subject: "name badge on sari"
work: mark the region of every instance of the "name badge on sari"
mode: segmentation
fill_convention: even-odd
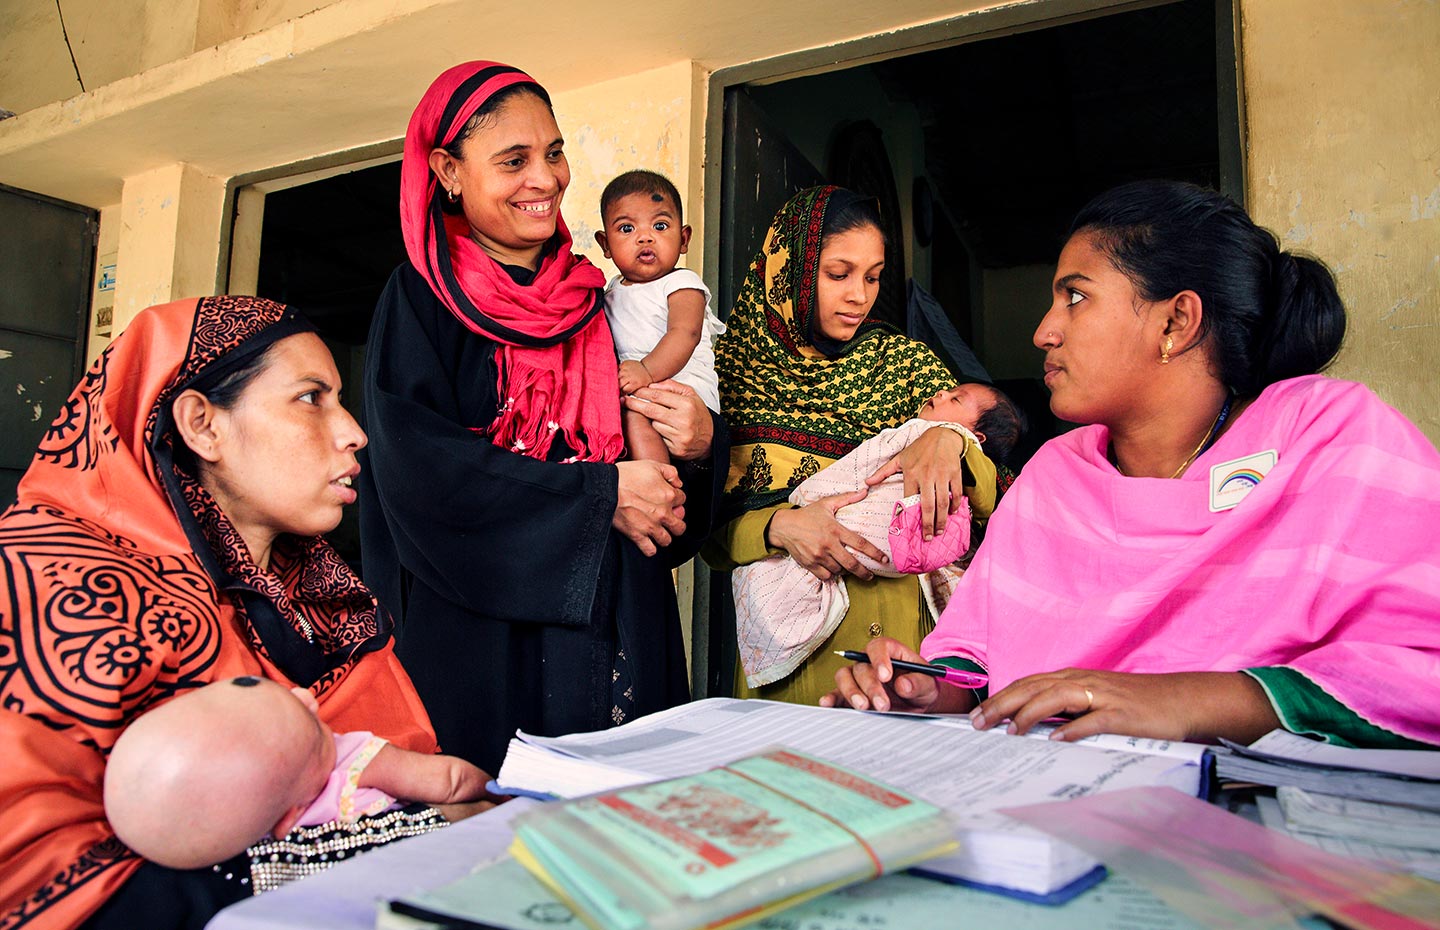
[[[1220,512],[1234,508],[1254,489],[1277,462],[1277,450],[1268,450],[1212,466],[1210,470],[1210,496],[1209,511]]]

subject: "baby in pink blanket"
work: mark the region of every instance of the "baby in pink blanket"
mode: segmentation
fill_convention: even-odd
[[[222,862],[269,834],[280,838],[297,826],[311,826],[337,820],[346,824],[400,805],[396,798],[440,805],[486,799],[486,773],[462,759],[402,750],[367,732],[335,733],[318,718],[318,706],[310,691],[251,676],[215,682],[181,696],[137,718],[118,739],[105,768],[104,795],[105,812],[119,840],[146,859],[173,868],[194,868]]]
[[[922,538],[919,497],[903,498],[903,476],[897,473],[871,489],[864,499],[840,508],[835,516],[842,525],[862,535],[889,556],[889,563],[878,563],[857,551],[859,562],[877,575],[917,574],[932,617],[938,617],[960,572],[954,565],[970,548],[972,522],[986,519],[994,505],[995,467],[981,449],[987,444],[986,428],[997,434],[1006,454],[1021,430],[1021,417],[1013,402],[993,387],[977,383],[960,385],[927,402],[915,418],[868,440],[795,487],[788,500],[799,507],[833,495],[865,489],[867,479],[929,428],[949,428],[968,439],[965,459],[976,485],[965,489],[967,496],[942,533],[929,540]],[[844,579],[821,580],[786,555],[778,555],[735,568],[732,577],[739,655],[748,685],[753,688],[779,680],[790,674],[832,634],[850,608]]]

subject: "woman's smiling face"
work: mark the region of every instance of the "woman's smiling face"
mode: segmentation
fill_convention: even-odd
[[[445,158],[438,172],[442,185],[459,197],[473,239],[493,258],[502,263],[535,267],[542,248],[555,233],[561,200],[571,178],[560,131],[549,106],[531,92],[519,92],[482,119],[476,131],[461,144],[462,159]]]

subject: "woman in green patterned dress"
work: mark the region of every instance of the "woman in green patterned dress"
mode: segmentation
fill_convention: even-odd
[[[904,423],[940,392],[954,387],[955,379],[930,349],[868,316],[877,295],[885,245],[876,201],[842,189],[818,186],[798,193],[779,211],[744,282],[725,334],[715,344],[723,412],[733,439],[725,503],[730,519],[715,531],[704,554],[713,568],[723,570],[786,553],[823,582],[844,573],[851,607],[837,629],[790,676],[752,690],[737,674],[736,695],[812,704],[834,688],[834,672],[847,663],[832,654],[832,649],[863,649],[870,639],[883,634],[916,645],[933,625],[915,576],[875,577],[855,558],[858,551],[879,562],[885,557],[873,544],[835,520],[836,509],[864,498],[864,492],[834,496],[800,508],[786,500],[796,485],[882,430]],[[902,471],[907,495],[920,494],[925,528],[938,533],[965,496],[977,521],[988,517],[995,500],[994,467],[976,449],[951,430],[929,430],[876,476]]]

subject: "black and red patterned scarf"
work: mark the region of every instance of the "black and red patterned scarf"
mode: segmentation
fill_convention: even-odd
[[[171,399],[199,376],[309,327],[284,306],[255,298],[220,297],[179,302],[143,311],[91,367],[47,432],[18,490],[18,501],[0,519],[0,732],[7,758],[0,770],[0,926],[69,927],[79,924],[126,880],[140,861],[115,840],[103,816],[102,789],[105,757],[129,721],[165,700],[216,679],[249,674],[310,687],[333,729],[369,729],[407,748],[434,751],[433,733],[412,685],[390,651],[388,623],[367,590],[323,540],[287,540],[274,573],[259,572],[213,498],[172,461],[168,414]]]

